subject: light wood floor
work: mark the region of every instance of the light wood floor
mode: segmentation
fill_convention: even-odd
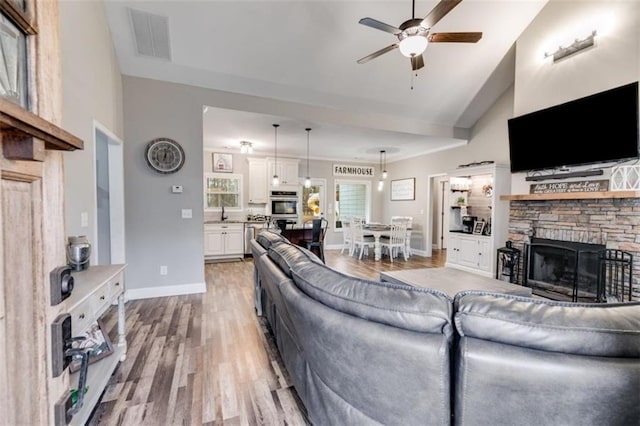
[[[91,421],[90,425],[201,425],[309,425],[305,411],[292,386],[264,320],[256,316],[253,306],[253,260],[248,258],[241,262],[207,264],[205,268],[207,293],[201,294],[129,301],[126,306],[127,339],[129,344],[127,359],[117,368]],[[444,266],[446,251],[434,251],[432,258],[413,256],[406,263],[402,258],[391,263],[386,257],[376,262],[372,256],[362,260],[329,249],[325,254],[327,265],[349,274],[369,279],[377,279],[381,271]],[[115,342],[116,311],[112,307],[105,317],[106,327]]]

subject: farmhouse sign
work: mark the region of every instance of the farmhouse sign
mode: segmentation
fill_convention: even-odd
[[[374,167],[364,166],[345,165],[339,164],[333,164],[333,176],[363,177],[374,177],[375,173]]]
[[[563,193],[588,192],[598,192],[607,191],[609,187],[609,180],[592,180],[590,181],[586,180],[584,181],[580,181],[556,183],[539,183],[530,185],[530,194],[540,194]]]

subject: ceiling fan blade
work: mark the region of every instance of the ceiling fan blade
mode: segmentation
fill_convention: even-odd
[[[427,15],[423,20],[421,26],[424,28],[431,28],[448,13],[463,0],[441,0]]]
[[[377,51],[367,56],[362,58],[357,61],[358,64],[362,64],[367,62],[378,57],[379,56],[392,50],[398,48],[398,44],[396,43],[391,45]]]
[[[424,67],[424,63],[423,56],[422,54],[410,58],[411,60],[412,70],[415,71],[420,69]]]
[[[398,28],[390,25],[374,19],[366,17],[368,18],[363,18],[358,22],[361,24],[390,33],[396,35],[402,31]]]
[[[433,33],[428,36],[429,42],[453,42],[474,43],[479,41],[482,37],[482,32],[447,32],[443,33]]]

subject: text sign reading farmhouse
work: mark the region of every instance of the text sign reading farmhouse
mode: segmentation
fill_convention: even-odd
[[[374,167],[364,166],[345,165],[339,164],[333,164],[333,175],[336,176],[364,177],[374,177],[374,173],[375,171]]]
[[[543,183],[530,185],[530,194],[568,193],[581,192],[598,192],[607,191],[609,186],[609,180],[594,180],[592,181],[580,181],[556,183]]]

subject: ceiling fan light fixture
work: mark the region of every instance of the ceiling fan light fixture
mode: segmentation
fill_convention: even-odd
[[[399,50],[404,56],[409,58],[420,55],[426,50],[428,43],[428,39],[424,36],[420,34],[410,35],[400,41],[399,46]]]

